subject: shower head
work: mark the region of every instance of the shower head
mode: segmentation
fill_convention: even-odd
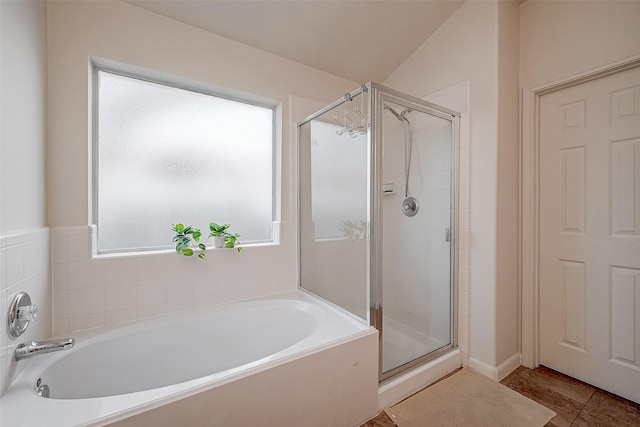
[[[393,108],[390,107],[386,104],[384,104],[384,109],[389,111],[400,121],[402,121],[403,120],[400,114],[396,112]]]
[[[384,104],[384,109],[389,111],[400,121],[407,121],[408,123],[408,119],[405,116],[405,114],[410,112],[413,111],[409,108],[407,108],[400,113],[399,113],[392,108],[386,104]]]

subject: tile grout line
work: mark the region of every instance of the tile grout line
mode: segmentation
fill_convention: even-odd
[[[570,425],[569,423],[569,427],[573,426],[573,425],[575,421],[579,416],[584,409],[595,394],[596,390],[594,389],[589,397],[586,401],[582,408],[580,408],[580,409],[573,419],[572,419]]]

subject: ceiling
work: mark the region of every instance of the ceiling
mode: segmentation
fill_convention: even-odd
[[[130,4],[225,37],[281,56],[356,82],[364,83],[370,81],[382,82],[396,69],[452,14],[463,4],[465,0],[429,0],[407,1],[400,0],[338,1],[276,1],[164,0],[125,0]]]

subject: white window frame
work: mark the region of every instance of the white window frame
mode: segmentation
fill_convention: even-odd
[[[212,85],[165,73],[121,63],[107,59],[90,57],[90,70],[91,94],[89,103],[91,108],[90,175],[91,179],[89,223],[93,225],[93,248],[92,252],[94,257],[133,254],[138,253],[171,252],[175,250],[168,233],[167,245],[160,247],[156,246],[102,250],[98,249],[97,236],[99,232],[98,201],[99,158],[98,153],[99,118],[98,103],[98,72],[101,71],[126,77],[189,91],[272,110],[272,194],[271,239],[267,241],[242,243],[243,247],[255,245],[259,246],[279,244],[280,240],[280,229],[279,224],[281,197],[282,103],[271,99],[226,88]],[[197,228],[202,228],[206,224],[192,224]],[[202,229],[204,237],[208,234],[208,230]],[[203,239],[208,249],[213,247]]]

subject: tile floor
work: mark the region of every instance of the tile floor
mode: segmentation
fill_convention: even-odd
[[[520,366],[500,383],[558,413],[545,427],[587,426],[610,427],[640,427],[640,405],[636,404],[544,367],[532,369]],[[394,427],[395,423],[383,412],[360,427]]]

